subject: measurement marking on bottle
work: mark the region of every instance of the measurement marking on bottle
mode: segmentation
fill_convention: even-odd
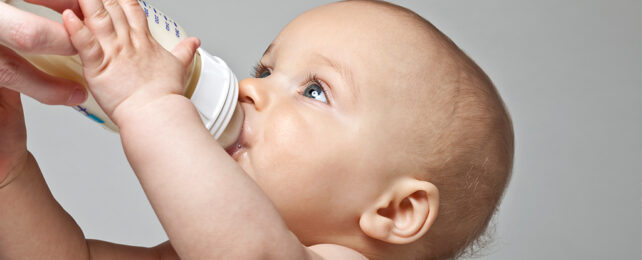
[[[73,108],[80,112],[84,114],[91,119],[101,124],[102,124],[106,123],[101,119],[93,114],[88,112],[86,108],[79,105],[78,105]]]

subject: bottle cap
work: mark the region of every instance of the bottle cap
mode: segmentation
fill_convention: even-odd
[[[238,80],[231,70],[223,60],[210,54],[201,48],[197,49],[201,57],[201,72],[193,94],[190,99],[197,109],[205,126],[216,139],[219,138],[229,123],[236,107],[238,96]]]

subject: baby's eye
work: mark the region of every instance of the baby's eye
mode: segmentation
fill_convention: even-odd
[[[251,74],[253,74],[254,77],[259,78],[265,78],[271,75],[271,73],[269,70],[263,63],[259,62],[259,63],[255,65]]]
[[[326,103],[328,103],[323,89],[318,83],[314,82],[313,82],[305,88],[303,92],[303,95],[320,101]]]
[[[257,79],[258,78],[265,78],[271,75],[270,71],[268,70],[266,70],[262,72],[258,75]]]

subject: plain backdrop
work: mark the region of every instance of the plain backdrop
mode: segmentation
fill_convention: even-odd
[[[560,1],[552,0],[530,1],[525,0],[445,1],[392,1],[411,9],[428,19],[466,51],[491,77],[505,101],[514,121],[516,148],[513,176],[496,219],[494,242],[484,251],[485,259],[640,259],[641,249],[641,110],[641,37],[640,0],[574,0]],[[118,135],[107,131],[68,107],[43,105],[27,97],[23,97],[28,130],[28,146],[37,158],[55,197],[80,225],[87,237],[132,245],[153,246],[167,239],[124,155]],[[202,38],[204,48],[226,60],[240,78],[245,78],[266,47],[289,21],[304,11],[329,1],[189,1],[151,0],[156,7],[175,19],[194,36]]]

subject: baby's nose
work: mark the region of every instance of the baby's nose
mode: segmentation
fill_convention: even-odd
[[[265,108],[267,104],[268,100],[267,89],[265,86],[261,87],[261,78],[247,78],[239,81],[239,102],[253,104],[256,110],[259,111]]]

